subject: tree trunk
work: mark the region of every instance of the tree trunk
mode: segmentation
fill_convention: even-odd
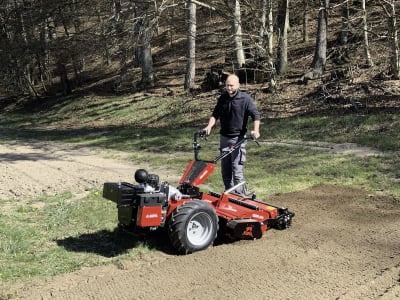
[[[107,37],[107,29],[108,27],[106,22],[102,19],[101,10],[101,5],[97,2],[95,11],[96,11],[97,22],[100,29],[99,30],[99,42],[101,46],[102,63],[107,66],[110,65],[111,59],[109,41]]]
[[[124,20],[122,16],[122,8],[120,0],[113,0],[112,7],[112,15],[113,25],[116,35],[118,41],[118,47],[119,69],[120,69],[119,76],[119,84],[123,84],[127,75],[127,61],[126,48],[124,42]]]
[[[66,66],[60,61],[58,61],[57,64],[59,74],[60,78],[61,92],[63,96],[65,96],[71,94],[72,91],[68,77],[67,72]]]
[[[289,0],[281,0],[280,4],[278,20],[279,32],[278,44],[277,61],[277,65],[276,70],[279,75],[286,73],[287,69],[287,46],[288,48],[287,41],[287,34],[289,26]]]
[[[273,78],[274,71],[272,55],[270,49],[272,49],[272,45],[269,44],[270,40],[272,40],[268,37],[272,35],[272,29],[270,29],[270,22],[269,17],[272,12],[270,8],[271,0],[262,0],[260,23],[259,36],[257,43],[257,47],[256,51],[257,55],[257,69],[261,70],[261,76],[257,76],[256,81],[261,82],[268,81],[271,91],[275,91],[275,82]],[[267,37],[267,40],[264,38]],[[255,71],[258,72],[258,70]]]
[[[309,18],[309,10],[308,12],[309,4],[309,0],[303,0],[303,28],[302,32],[303,38],[303,42],[308,42],[309,38],[308,26]]]
[[[391,50],[390,56],[391,68],[391,73],[394,79],[400,79],[400,73],[399,52],[398,37],[396,25],[396,21],[395,0],[391,0],[390,3],[386,2],[387,8],[389,13],[388,18],[388,26],[389,42],[389,46]]]
[[[144,31],[142,37],[141,42],[142,46],[141,50],[141,54],[142,62],[141,60],[142,76],[142,84],[146,87],[150,87],[154,86],[154,81],[153,64],[151,48],[151,29],[147,27]]]
[[[195,59],[196,47],[196,5],[190,0],[188,1],[187,12],[188,27],[187,46],[187,58],[186,73],[184,87],[185,90],[189,90],[195,88],[195,75],[196,63]]]
[[[27,89],[31,97],[37,97],[38,95],[38,93],[35,88],[33,79],[31,77],[31,71],[29,65],[26,65],[23,78],[24,82],[25,89]]]
[[[136,4],[138,21],[139,29],[139,43],[138,47],[140,52],[138,57],[140,66],[142,71],[142,77],[141,82],[144,87],[150,87],[154,86],[154,81],[153,64],[151,48],[151,41],[152,37],[151,30],[152,32],[151,23],[149,17],[149,3],[143,2],[137,2]]]
[[[367,16],[365,0],[362,0],[362,4],[361,2],[362,8],[363,31],[364,45],[364,52],[366,61],[366,65],[369,67],[371,67],[373,66],[373,62],[370,53],[369,46],[368,33]]]
[[[262,0],[261,8],[260,27],[259,33],[260,31],[259,38],[259,44],[262,45],[264,44],[264,37],[267,33],[267,27],[266,29],[267,23],[268,4],[268,0]]]
[[[274,61],[273,56],[274,56],[273,51],[273,30],[274,32],[273,25],[273,10],[272,8],[273,0],[268,0],[266,10],[267,8],[267,34],[268,38],[267,53],[268,76],[268,82],[270,91],[273,92],[276,90],[275,71]]]
[[[261,8],[260,25],[259,32],[259,36],[257,40],[256,57],[262,60],[266,57],[265,44],[265,36],[267,36],[267,27],[266,29],[267,23],[267,16],[268,0],[262,0]]]
[[[76,82],[77,81],[80,85],[81,81],[81,73],[84,69],[85,65],[85,60],[84,56],[82,52],[75,49],[75,51],[72,51],[71,56]],[[81,22],[78,16],[80,15],[78,0],[72,0],[72,4],[71,5],[73,13],[73,24],[75,31],[75,35],[79,36],[82,34],[81,29]]]
[[[233,8],[233,21],[232,28],[234,43],[234,47],[236,59],[235,64],[235,68],[239,69],[242,68],[245,63],[245,57],[244,52],[242,35],[241,18],[241,11],[240,4],[239,0],[232,0]]]
[[[21,48],[21,51],[19,56],[16,60],[17,73],[19,74],[19,83],[21,91],[26,92],[33,97],[38,95],[34,87],[33,66],[32,68],[33,61],[31,51],[29,48],[30,42],[33,38],[33,33],[31,29],[30,23],[31,23],[27,16],[23,14],[23,9],[28,9],[23,2],[22,6],[15,10],[18,12],[18,23],[19,21],[15,42],[19,44]],[[17,3],[14,4],[17,5]]]
[[[342,26],[340,38],[340,41],[341,45],[347,45],[348,41],[349,33],[349,15],[350,17],[349,10],[349,1],[351,0],[347,0],[341,5],[343,5],[341,11],[342,17],[341,15]]]
[[[305,83],[310,79],[315,79],[321,77],[325,68],[326,63],[327,41],[328,16],[329,0],[320,0],[320,6],[318,18],[318,27],[317,32],[316,45],[313,60],[311,66],[311,70],[305,74],[303,76],[301,80]]]

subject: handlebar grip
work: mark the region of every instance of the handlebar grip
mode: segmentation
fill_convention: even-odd
[[[207,133],[205,129],[201,129],[198,133],[198,136],[201,138],[205,138],[205,137]]]
[[[260,144],[256,138],[254,136],[254,131],[251,131],[251,138],[259,147],[260,145]]]

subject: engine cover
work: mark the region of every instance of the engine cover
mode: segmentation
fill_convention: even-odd
[[[138,190],[138,189],[135,185],[125,182],[107,182],[103,184],[103,197],[114,202],[119,206],[126,205],[133,205],[134,197],[138,192],[143,192],[143,189]]]
[[[160,206],[144,206],[138,208],[137,218],[136,221],[136,225],[140,227],[156,227],[161,225],[162,219],[162,207]]]
[[[158,192],[154,191],[150,192],[145,192],[145,188],[141,185],[135,185],[124,182],[117,183],[109,182],[103,184],[103,197],[116,203],[118,208],[118,217],[119,223],[128,226],[135,224],[140,227],[156,227],[161,225],[165,221],[162,213],[163,209],[167,204],[167,195],[162,192]]]
[[[103,197],[110,200],[114,202],[119,206],[162,206],[166,204],[167,197],[166,197],[165,193],[157,192],[145,192],[144,188],[140,186],[124,182],[118,183],[112,183],[108,182],[103,184]]]

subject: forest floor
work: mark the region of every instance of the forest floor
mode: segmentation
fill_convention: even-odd
[[[110,265],[84,269],[24,285],[14,285],[3,299],[119,299],[319,299],[395,299],[400,297],[400,207],[396,199],[380,194],[338,186],[322,185],[272,197],[268,202],[287,207],[296,213],[292,227],[284,231],[268,230],[261,239],[220,245],[186,256],[178,256],[160,251],[144,254],[139,261],[120,261]],[[70,190],[77,196],[112,179],[131,181],[132,173],[136,166],[123,160],[127,153],[109,153],[55,143],[18,140],[13,143],[0,145],[1,197],[37,196],[46,193],[56,194],[66,189]],[[364,148],[360,152],[355,145],[338,146],[329,145],[330,151],[345,148],[361,155],[375,154]],[[161,176],[172,183],[177,182],[178,176],[161,169]]]

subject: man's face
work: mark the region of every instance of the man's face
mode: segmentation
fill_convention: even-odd
[[[237,78],[238,77],[231,76],[233,77],[228,77],[226,81],[226,90],[230,96],[234,96],[239,88],[239,82]]]

